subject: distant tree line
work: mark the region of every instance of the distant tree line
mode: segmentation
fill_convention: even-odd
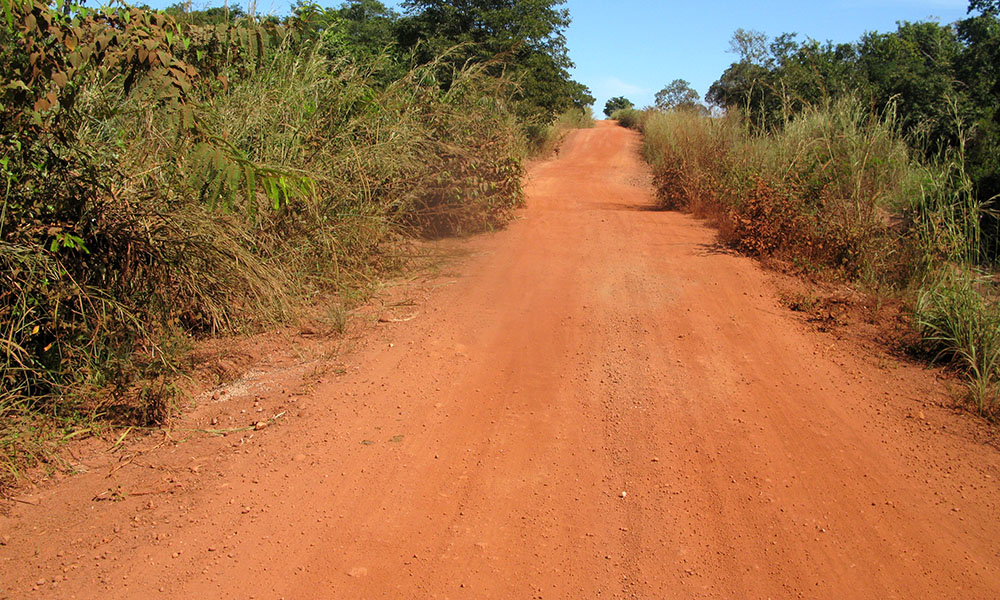
[[[764,130],[778,128],[805,108],[851,95],[859,97],[877,114],[893,111],[896,122],[912,147],[930,159],[960,155],[982,201],[1000,195],[1000,5],[997,0],[971,0],[968,17],[951,24],[932,22],[901,22],[893,33],[867,33],[856,42],[836,44],[809,39],[799,41],[796,34],[783,34],[771,39],[759,32],[738,29],[731,42],[732,50],[739,57],[709,89],[706,98],[711,105],[726,110],[741,109],[754,127]]]
[[[328,9],[307,0],[297,0],[288,19],[308,20],[318,36],[325,40],[330,51],[361,60],[383,57],[383,78],[391,82],[415,63],[427,62],[446,54],[443,66],[457,68],[470,63],[488,63],[491,72],[513,76],[519,83],[520,112],[522,118],[531,121],[545,121],[571,107],[583,108],[595,102],[587,87],[572,79],[568,70],[574,66],[569,57],[564,33],[570,22],[569,10],[561,7],[565,0],[405,0],[402,13],[394,11],[378,0],[348,0],[336,8]],[[164,11],[179,20],[199,25],[222,23],[248,17],[240,7],[215,7],[192,11],[187,3],[177,3]],[[442,73],[443,84],[449,84],[447,73]]]

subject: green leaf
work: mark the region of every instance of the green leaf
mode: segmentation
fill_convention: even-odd
[[[248,209],[253,210],[256,205],[255,200],[255,193],[256,173],[252,166],[248,163],[243,165],[243,171],[247,195]]]
[[[7,22],[8,28],[13,28],[13,15],[10,4],[12,0],[0,0],[0,5],[3,9],[5,18]]]

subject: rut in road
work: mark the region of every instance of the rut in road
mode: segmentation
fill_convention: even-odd
[[[718,248],[712,231],[685,215],[650,210],[654,195],[633,132],[606,123],[570,134],[557,158],[531,167],[526,211],[507,230],[464,243],[474,254],[460,265],[461,275],[437,287],[412,321],[379,325],[347,359],[348,371],[319,385],[296,407],[299,415],[239,443],[206,441],[177,445],[154,458],[176,475],[189,460],[202,465],[175,494],[96,504],[89,499],[108,485],[100,473],[78,476],[41,507],[19,506],[5,522],[4,591],[16,596],[36,586],[46,597],[169,598],[987,598],[1000,596],[999,452],[974,441],[974,425],[942,408],[927,407],[922,418],[905,418],[919,402],[943,397],[932,376],[917,367],[862,353],[847,343],[810,331],[781,309],[769,277],[751,261]],[[150,481],[148,471],[133,466],[116,473],[117,482]]]

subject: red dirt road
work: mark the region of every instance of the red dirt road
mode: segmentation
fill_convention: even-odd
[[[400,319],[369,328],[334,371],[276,371],[249,397],[205,402],[188,419],[229,412],[245,423],[283,411],[285,416],[262,430],[170,444],[119,465],[104,465],[28,496],[0,521],[0,598],[499,598],[1000,598],[1000,453],[974,419],[942,407],[948,398],[932,373],[813,331],[780,306],[772,281],[753,261],[718,250],[711,230],[682,214],[644,210],[654,201],[634,133],[605,123],[570,135],[558,158],[533,166],[527,185],[528,206],[506,231],[457,244],[472,252],[455,267],[459,274],[425,283],[425,296]],[[288,392],[307,378],[312,383],[297,396]]]

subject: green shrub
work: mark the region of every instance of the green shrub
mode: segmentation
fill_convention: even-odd
[[[644,114],[643,111],[640,111],[633,108],[625,108],[614,111],[610,116],[612,120],[616,120],[618,124],[624,127],[637,129],[641,128]]]

